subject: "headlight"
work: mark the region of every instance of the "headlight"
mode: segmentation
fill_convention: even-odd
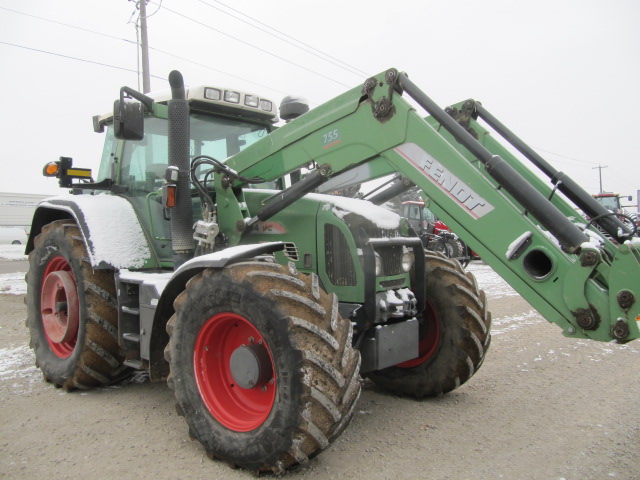
[[[259,100],[257,96],[247,94],[245,97],[244,104],[247,106],[257,108],[259,104]]]
[[[409,252],[405,252],[403,255],[401,260],[402,268],[405,272],[409,272],[411,269],[413,265],[414,261],[413,255]]]
[[[376,251],[375,256],[375,275],[379,277],[382,273],[382,260],[379,254]]]
[[[262,99],[261,101],[260,99],[260,108],[265,111],[270,112],[272,111],[273,105],[271,101]]]
[[[204,96],[206,99],[219,101],[222,97],[222,94],[220,90],[212,88],[205,88],[204,92]]]
[[[225,90],[224,95],[224,100],[231,103],[239,103],[240,101],[240,93],[238,92]]]

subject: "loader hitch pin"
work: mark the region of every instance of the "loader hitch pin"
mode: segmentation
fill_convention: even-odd
[[[618,319],[612,330],[613,336],[620,342],[627,338],[630,332],[629,324],[623,319]]]

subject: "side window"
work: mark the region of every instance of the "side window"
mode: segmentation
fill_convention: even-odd
[[[429,221],[427,222],[433,223],[436,219],[436,218],[433,212],[431,212],[428,208],[424,207],[423,212],[424,220]]]
[[[98,174],[95,180],[99,182],[107,178],[112,178],[112,170],[113,155],[115,155],[117,146],[117,141],[114,136],[112,125],[107,127],[102,156],[99,168]]]
[[[409,218],[412,219],[416,220],[420,220],[420,207],[416,205],[411,205],[409,211]]]
[[[144,196],[159,189],[168,163],[168,122],[164,119],[150,117],[145,119],[145,136],[141,141],[125,141],[120,164],[118,183],[129,187],[128,196]],[[210,156],[222,162],[254,143],[268,133],[265,126],[232,119],[223,118],[195,113],[190,115],[190,159],[203,155]],[[212,170],[210,166],[203,165],[196,174],[201,178],[212,178],[206,173]]]
[[[139,141],[127,141],[123,150],[120,175],[120,183],[129,187],[129,195],[136,196],[144,196],[149,193],[158,190],[162,184],[162,180],[167,164],[168,155],[167,132],[167,121],[151,118],[145,121],[145,137]]]

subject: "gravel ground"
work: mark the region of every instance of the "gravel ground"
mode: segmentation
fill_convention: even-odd
[[[640,446],[640,419],[638,415],[640,343],[622,345],[565,339],[558,328],[549,324],[486,266],[477,263],[471,267],[488,296],[494,317],[493,342],[482,369],[466,384],[446,396],[420,401],[388,395],[365,383],[353,422],[341,437],[314,460],[288,473],[285,478],[442,479],[544,479],[561,480],[640,479],[640,461],[636,455]],[[163,384],[127,384],[81,393],[65,393],[43,382],[28,345],[23,295],[0,294],[0,479],[143,478],[170,479],[251,479],[253,474],[208,459],[199,444],[190,440],[183,419],[175,413],[172,392]]]

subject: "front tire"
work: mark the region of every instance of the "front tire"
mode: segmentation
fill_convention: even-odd
[[[255,471],[283,472],[288,466],[305,462],[330,444],[350,422],[360,390],[359,373],[360,355],[351,346],[352,332],[350,323],[339,316],[336,296],[323,293],[316,276],[299,275],[294,269],[267,262],[245,262],[229,266],[221,270],[207,269],[190,280],[185,291],[174,301],[175,313],[166,326],[171,338],[165,354],[172,368],[168,381],[176,396],[178,412],[185,417],[191,436],[201,442],[209,456]]]
[[[436,253],[425,252],[426,280],[426,294],[427,304],[423,313],[419,315],[420,329],[419,357],[382,370],[367,373],[368,377],[376,384],[393,393],[418,397],[441,395],[455,389],[470,379],[478,370],[482,364],[490,344],[491,315],[487,310],[485,293],[479,289],[472,274],[464,271],[458,262]]]
[[[27,321],[36,358],[36,365],[42,370],[45,380],[67,390],[92,388],[110,383],[123,372],[123,356],[117,342],[117,310],[113,272],[92,269],[80,231],[76,224],[66,220],[53,222],[43,227],[42,231],[35,239],[34,248],[29,255],[29,271],[27,275],[27,298],[28,316]]]

